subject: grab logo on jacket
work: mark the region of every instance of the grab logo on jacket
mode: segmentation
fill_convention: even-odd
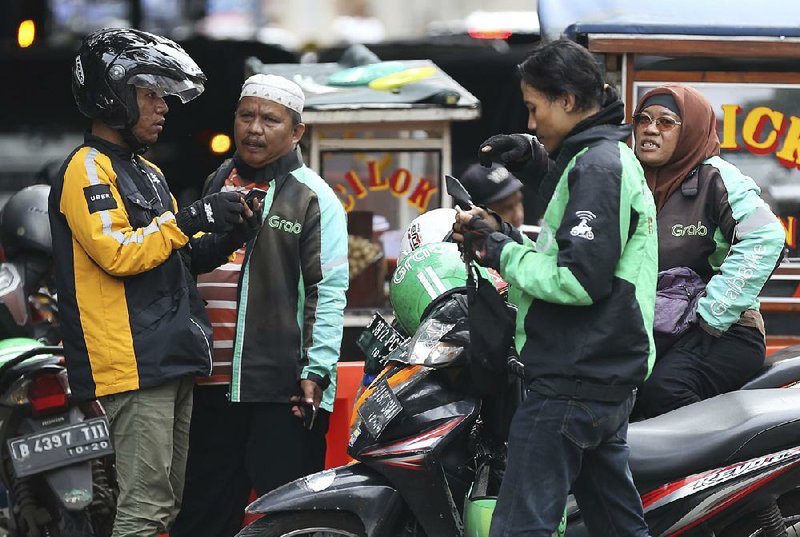
[[[671,234],[676,237],[691,236],[706,236],[708,233],[707,227],[703,225],[701,221],[696,222],[698,223],[689,225],[677,224],[673,225],[671,229]]]
[[[283,218],[278,215],[271,215],[268,219],[268,225],[272,228],[289,233],[300,235],[303,225],[296,221],[292,222]]]

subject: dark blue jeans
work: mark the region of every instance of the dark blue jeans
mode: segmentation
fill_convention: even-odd
[[[490,537],[551,537],[562,517],[568,493],[572,489],[590,535],[606,537],[649,537],[644,517],[640,497],[634,485],[628,465],[629,449],[626,442],[628,419],[634,400],[633,394],[622,403],[612,403],[550,397],[531,391],[517,411],[511,425],[508,450],[508,463],[491,526]]]

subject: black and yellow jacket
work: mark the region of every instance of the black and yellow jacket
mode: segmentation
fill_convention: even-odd
[[[211,328],[193,278],[178,249],[193,249],[189,239],[175,223],[176,203],[160,170],[151,163],[123,148],[87,134],[84,143],[65,162],[51,190],[49,208],[66,361],[73,396],[83,399],[157,386],[182,376],[210,374]],[[204,253],[204,247],[199,244],[190,255]]]

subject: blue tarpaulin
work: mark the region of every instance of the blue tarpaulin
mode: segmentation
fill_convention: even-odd
[[[725,36],[800,37],[800,3],[796,0],[713,0],[673,0],[658,2],[643,2],[639,0],[538,0],[538,12],[542,37],[548,40],[588,33],[696,35]]]

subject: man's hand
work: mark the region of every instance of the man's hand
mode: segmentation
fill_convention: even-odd
[[[318,409],[322,398],[323,393],[321,388],[316,382],[306,379],[300,380],[300,388],[303,395],[297,396],[292,396],[289,401],[296,402],[302,401],[313,405],[314,409]],[[305,415],[305,410],[302,406],[294,405],[291,409],[292,414],[298,418],[303,419]]]
[[[262,201],[254,197],[252,201],[253,207],[252,211],[248,204],[243,202],[244,207],[242,223],[235,226],[232,235],[236,235],[237,240],[241,239],[241,244],[248,242],[256,236],[262,225]]]
[[[211,194],[195,202],[176,213],[176,222],[183,233],[188,236],[192,236],[200,231],[222,233],[226,233],[232,230],[235,225],[242,222],[242,215],[245,211],[246,205],[238,192],[232,191]]]

